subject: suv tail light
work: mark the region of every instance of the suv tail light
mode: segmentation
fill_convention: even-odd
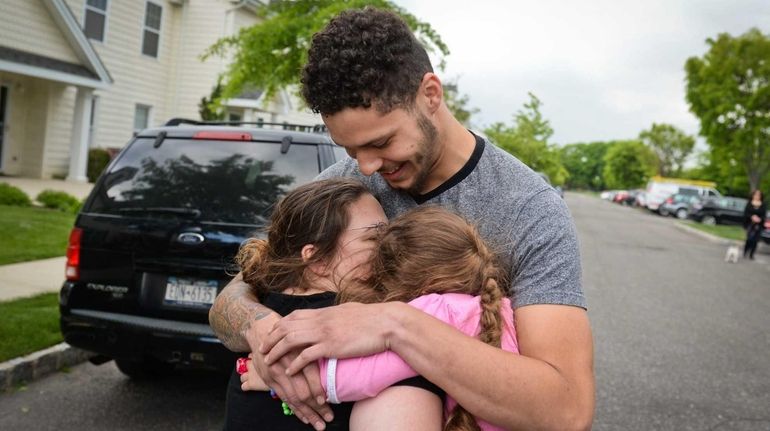
[[[80,275],[79,269],[81,244],[82,233],[82,229],[78,228],[73,228],[70,234],[66,255],[67,259],[65,273],[67,280],[74,281],[78,280]]]
[[[218,140],[243,141],[252,141],[252,136],[250,133],[242,132],[214,131],[200,131],[193,134],[193,139]]]
[[[668,204],[673,204],[673,199],[674,198],[670,197],[668,198],[667,198],[665,202]]]

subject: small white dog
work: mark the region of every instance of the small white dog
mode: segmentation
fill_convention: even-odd
[[[738,244],[732,242],[727,249],[725,256],[725,262],[733,263],[737,263],[740,255],[740,248]]]

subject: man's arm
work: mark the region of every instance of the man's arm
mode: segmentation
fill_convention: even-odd
[[[222,343],[230,350],[234,352],[251,352],[252,350],[246,337],[246,333],[251,329],[252,322],[263,319],[273,313],[270,309],[262,305],[252,293],[249,285],[243,282],[242,276],[239,272],[234,278],[220,293],[217,297],[209,312],[209,323],[215,333]]]
[[[351,304],[319,310],[301,310],[280,321],[265,341],[263,351],[275,346],[266,357],[268,362],[297,347],[307,347],[287,370],[291,373],[319,357],[347,357],[367,355],[388,348],[398,354],[419,373],[443,389],[474,415],[509,429],[582,430],[591,428],[594,407],[593,346],[587,314],[582,308],[558,305],[533,305],[516,309],[516,323],[521,355],[516,355],[485,344],[404,303],[367,304]]]
[[[255,365],[259,374],[267,385],[275,391],[281,399],[289,403],[299,419],[306,423],[311,424],[319,431],[325,428],[324,419],[328,421],[333,419],[331,408],[325,402],[325,393],[320,382],[320,377],[317,364],[311,363],[300,373],[287,377],[285,370],[295,356],[296,352],[288,352],[287,356],[267,367],[258,349],[261,341],[280,318],[278,314],[259,303],[239,273],[218,295],[209,312],[209,322],[216,335],[228,349],[237,352],[253,352]]]

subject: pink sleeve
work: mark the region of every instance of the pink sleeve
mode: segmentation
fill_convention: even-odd
[[[319,361],[322,383],[330,402],[335,403],[360,400],[373,397],[383,390],[404,379],[417,376],[416,372],[396,354],[390,351],[386,351],[372,356],[341,359],[323,359]],[[432,294],[419,297],[408,304],[449,324],[453,324],[450,311],[440,294]]]

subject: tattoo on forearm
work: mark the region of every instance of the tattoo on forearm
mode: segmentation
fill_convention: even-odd
[[[243,334],[251,328],[251,322],[266,317],[271,311],[260,304],[249,301],[250,297],[244,289],[227,289],[221,292],[209,314],[209,321],[210,325],[222,343],[229,349],[233,351],[244,352],[250,351],[250,347]]]

